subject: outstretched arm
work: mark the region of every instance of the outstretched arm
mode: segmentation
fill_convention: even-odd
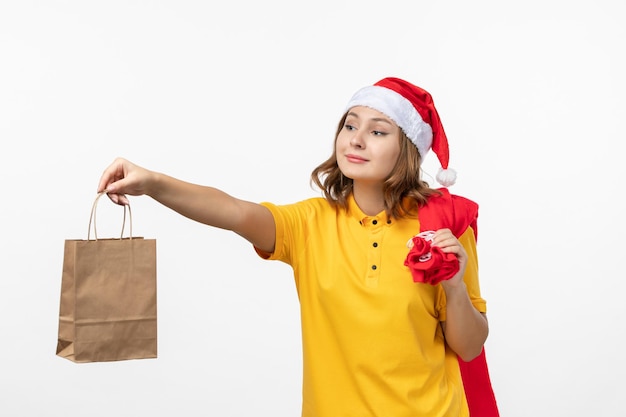
[[[233,231],[246,239],[262,251],[273,253],[275,242],[275,226],[273,217],[268,209],[259,204],[238,199],[218,189],[186,182],[167,175],[142,168],[122,158],[117,158],[103,173],[98,186],[98,192],[106,192],[113,202],[123,205],[128,203],[126,195],[148,195],[156,201],[190,219],[212,226]]]

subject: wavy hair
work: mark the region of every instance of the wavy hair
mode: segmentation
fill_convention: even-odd
[[[383,185],[384,201],[384,207],[388,216],[398,218],[416,215],[418,208],[426,203],[428,197],[434,194],[441,194],[438,190],[431,188],[428,183],[421,179],[421,157],[417,148],[400,128],[400,153],[394,167],[389,175],[385,180]],[[315,184],[323,193],[326,200],[333,205],[347,209],[347,200],[353,189],[353,180],[343,175],[338,166],[335,146],[331,156],[312,171],[311,178],[311,184]],[[339,134],[344,127],[347,113],[341,119],[338,125],[335,136],[335,144]]]

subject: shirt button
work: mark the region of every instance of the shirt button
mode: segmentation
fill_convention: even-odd
[[[373,245],[373,247],[376,247],[374,248],[378,247],[378,243],[376,242],[374,242]]]
[[[377,268],[377,266],[376,265],[372,265],[372,270],[376,270]]]
[[[378,223],[377,220],[373,220],[372,224],[373,223],[375,225]]]

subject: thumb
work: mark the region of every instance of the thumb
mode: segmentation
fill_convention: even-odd
[[[124,205],[128,205],[129,201],[127,197],[124,193],[125,178],[112,183],[107,185],[103,191],[107,193],[107,195],[115,204]]]

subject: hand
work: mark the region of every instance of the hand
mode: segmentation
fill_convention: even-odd
[[[125,205],[129,204],[126,194],[136,196],[146,194],[148,181],[151,177],[151,172],[132,163],[122,158],[117,158],[114,162],[105,169],[100,179],[98,187],[98,192],[106,192],[109,198],[115,203],[121,205]]]
[[[439,247],[444,253],[452,253],[456,255],[459,261],[459,271],[450,279],[441,282],[444,287],[455,287],[463,284],[463,278],[467,263],[467,254],[464,248],[458,240],[449,229],[438,229],[434,235],[430,245]]]

